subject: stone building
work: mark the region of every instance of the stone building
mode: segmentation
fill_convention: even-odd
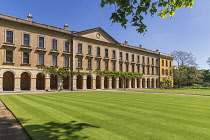
[[[123,43],[118,42],[108,34],[102,28],[95,28],[79,32],[67,30],[69,25],[65,24],[63,29],[35,22],[32,19],[32,15],[29,14],[26,20],[1,14],[0,15],[0,43],[1,47],[0,52],[0,91],[12,91],[29,90],[33,91],[40,90],[57,90],[61,84],[65,90],[72,89],[115,89],[124,88],[123,79],[122,77],[116,77],[100,76],[93,73],[89,75],[80,74],[63,77],[53,74],[45,73],[37,67],[39,66],[47,66],[66,67],[70,68],[70,71],[78,71],[85,72],[97,70],[103,70],[144,73],[143,78],[127,78],[126,88],[158,88],[160,77],[160,63],[162,57],[168,63],[168,67],[172,68],[173,64],[173,57],[166,55],[161,55],[159,51],[153,51],[143,48],[141,44],[139,47],[128,45],[128,40]]]

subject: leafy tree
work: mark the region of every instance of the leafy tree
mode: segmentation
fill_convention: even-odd
[[[193,79],[191,75],[193,75],[193,72],[197,73],[195,74],[199,73],[197,71],[195,72],[195,70],[197,65],[195,61],[196,59],[192,54],[192,53],[185,52],[181,51],[174,51],[170,54],[174,57],[175,64],[176,64],[174,68],[174,82],[176,85],[177,83],[180,89],[181,85],[186,85],[186,84],[189,80],[187,79]],[[194,72],[193,70],[194,68]]]
[[[194,0],[102,0],[101,3],[101,7],[103,7],[106,5],[110,5],[115,7],[115,12],[113,12],[110,18],[110,21],[111,19],[113,23],[120,23],[122,27],[126,28],[127,23],[130,21],[132,25],[133,26],[138,28],[136,30],[140,33],[144,33],[147,31],[146,27],[147,27],[143,22],[144,18],[148,13],[152,16],[156,15],[165,18],[168,16],[174,16],[176,10],[185,7],[192,7],[194,3]]]

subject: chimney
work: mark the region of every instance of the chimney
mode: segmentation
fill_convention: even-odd
[[[33,16],[31,15],[33,14],[28,14],[27,19],[28,21],[32,21]]]
[[[140,43],[139,48],[142,48],[142,44],[141,45]]]
[[[68,24],[64,24],[64,29],[67,30],[68,30]]]
[[[125,40],[124,44],[128,45],[128,40]]]

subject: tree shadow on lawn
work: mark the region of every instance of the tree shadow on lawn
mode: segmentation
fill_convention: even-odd
[[[50,140],[54,139],[55,140],[59,139],[66,140],[64,139],[71,140],[82,140],[87,138],[89,138],[85,136],[81,136],[76,132],[78,132],[86,128],[91,128],[89,127],[95,128],[99,128],[99,127],[91,125],[92,124],[82,123],[78,123],[75,121],[71,121],[67,123],[62,123],[52,122],[46,123],[42,125],[26,125],[24,126],[25,128],[33,139],[37,139],[46,140],[50,139]]]

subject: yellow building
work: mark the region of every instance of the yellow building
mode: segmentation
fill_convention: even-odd
[[[164,78],[168,78],[172,79],[172,83],[171,87],[173,84],[173,57],[170,55],[162,53],[160,53],[160,81],[164,80],[162,79]]]
[[[71,75],[64,77],[60,77],[54,74],[45,73],[37,67],[40,66],[68,67],[73,72],[77,71],[84,72],[99,70],[119,71],[128,72],[135,72],[144,74],[142,78],[127,78],[126,88],[157,88],[159,85],[159,79],[166,75],[160,75],[160,55],[165,61],[168,60],[168,65],[173,65],[171,57],[162,57],[158,51],[152,51],[142,47],[142,44],[138,47],[129,45],[127,40],[123,43],[118,42],[102,29],[100,28],[96,28],[78,32],[68,30],[68,25],[65,23],[63,29],[35,22],[32,19],[32,15],[28,14],[27,20],[0,14],[0,43],[1,47],[0,52],[0,91],[12,91],[29,90],[33,91],[40,90],[55,90],[59,89],[59,85],[63,85],[63,88],[67,90],[86,89],[115,89],[124,88],[124,79],[121,77],[114,77],[102,76],[92,73],[88,75],[84,74]],[[168,67],[164,67],[165,70]]]

